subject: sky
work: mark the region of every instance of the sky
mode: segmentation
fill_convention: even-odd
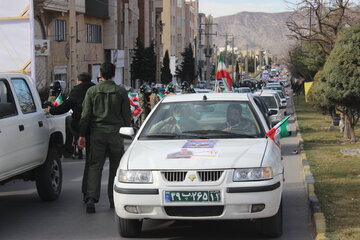
[[[287,6],[290,5],[283,0],[199,0],[199,8],[200,8],[199,12],[204,13],[207,15],[211,14],[213,17],[217,17],[235,14],[239,12],[245,11],[252,12],[267,12],[271,13],[278,12],[290,11],[291,9]]]

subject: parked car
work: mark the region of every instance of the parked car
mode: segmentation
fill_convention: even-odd
[[[269,129],[266,119],[251,94],[227,93],[203,93],[197,94],[172,95],[163,99],[150,114],[135,136],[133,128],[124,127],[119,130],[121,135],[133,138],[133,142],[123,156],[114,182],[114,196],[117,226],[121,237],[137,237],[141,232],[143,219],[194,220],[219,220],[256,219],[260,221],[262,235],[278,237],[282,234],[282,200],[284,169],[281,159],[281,151],[278,144],[265,135]],[[238,119],[237,125],[234,119]]]

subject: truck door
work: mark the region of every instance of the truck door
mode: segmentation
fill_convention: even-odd
[[[20,158],[16,155],[21,154],[20,140],[21,142],[21,132],[19,127],[22,123],[21,119],[19,115],[11,89],[9,83],[6,79],[0,79],[0,180],[4,179],[13,172],[20,166]],[[20,157],[24,158],[25,156]]]
[[[21,117],[17,123],[15,130],[19,132],[20,136],[15,143],[19,145],[19,152],[17,155],[17,160],[21,166],[26,166],[37,165],[45,159],[48,141],[48,127],[47,122],[45,119],[45,114],[41,108],[35,104],[34,97],[26,80],[20,77],[13,77],[11,81],[14,93],[18,103],[19,114]],[[32,91],[36,91],[34,87]]]

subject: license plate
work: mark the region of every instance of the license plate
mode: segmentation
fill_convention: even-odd
[[[211,191],[165,191],[165,201],[168,202],[220,202],[221,200],[221,195],[219,190],[215,190]]]

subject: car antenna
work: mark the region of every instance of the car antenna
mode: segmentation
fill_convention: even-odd
[[[204,101],[208,100],[207,99],[207,97],[204,93],[203,100]]]

